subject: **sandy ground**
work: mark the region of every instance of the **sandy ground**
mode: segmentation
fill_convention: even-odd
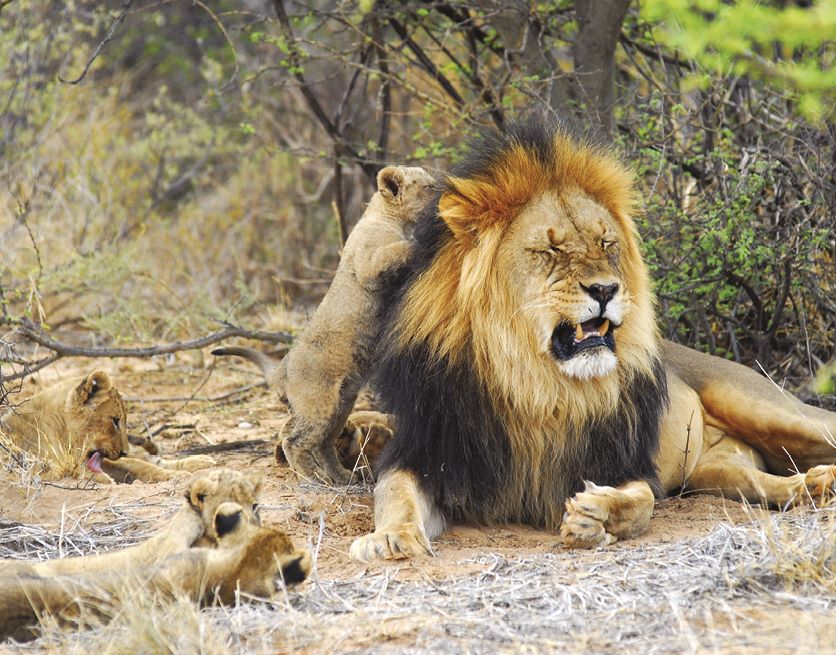
[[[63,361],[24,384],[24,395],[67,376],[88,372],[94,365],[111,373],[129,403],[129,432],[155,432],[167,425],[155,438],[167,456],[201,446],[247,441],[246,447],[214,454],[220,465],[263,473],[262,521],[283,528],[299,544],[307,544],[316,553],[316,577],[291,591],[292,601],[285,599],[287,618],[295,627],[280,638],[261,629],[257,641],[233,640],[233,651],[319,651],[408,650],[417,651],[498,652],[508,649],[557,652],[628,652],[645,644],[650,652],[836,652],[836,597],[816,586],[780,592],[760,583],[743,604],[738,602],[739,583],[721,565],[729,544],[750,537],[752,553],[762,547],[763,526],[775,520],[775,514],[744,507],[741,503],[706,496],[671,498],[658,503],[649,531],[641,538],[595,551],[569,551],[559,546],[554,535],[523,526],[453,528],[434,544],[435,555],[408,562],[360,564],[349,559],[347,553],[352,539],[372,529],[371,486],[356,485],[338,491],[301,481],[272,455],[277,435],[286,417],[265,387],[253,386],[259,374],[246,363],[197,355],[148,361]],[[185,482],[120,485],[112,487],[79,484],[77,480],[25,485],[11,470],[2,471],[1,528],[19,523],[61,536],[65,533],[88,535],[87,546],[74,539],[67,554],[112,548],[113,540],[96,540],[97,527],[103,528],[117,519],[124,523],[123,544],[153,532],[160,520],[172,513],[184,490]],[[661,640],[645,636],[636,624],[632,638],[622,636],[631,611],[639,612],[633,620],[640,623],[652,607],[636,606],[663,599],[661,611],[672,633]],[[476,607],[495,595],[520,608],[532,603],[536,607],[492,638],[501,622],[490,621],[493,610]],[[684,585],[679,577],[670,587],[671,599],[664,587],[648,595],[639,583],[668,576],[668,565],[681,577],[683,563],[705,558],[706,573],[694,572],[694,581]],[[622,597],[640,599],[623,607],[587,592],[599,585],[635,585]],[[370,616],[357,616],[357,594],[367,595],[377,603]],[[534,595],[521,604],[513,602],[522,587],[532,583]],[[714,580],[695,602],[687,595],[707,580]],[[569,611],[547,594],[569,593]],[[474,606],[464,609],[454,604],[473,595]],[[43,640],[22,648],[56,648]],[[237,608],[238,622],[255,609]],[[25,553],[38,554],[37,544],[26,544]],[[437,596],[450,606],[420,600]],[[75,636],[74,647],[84,647],[85,636]],[[556,617],[555,611],[568,612],[572,620]],[[311,631],[329,635],[325,640],[312,637]],[[572,598],[567,586],[580,585]],[[436,634],[447,621],[454,626]],[[366,613],[370,600],[360,600]]]

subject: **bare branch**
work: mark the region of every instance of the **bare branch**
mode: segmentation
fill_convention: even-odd
[[[194,339],[140,348],[118,348],[84,347],[76,346],[59,341],[51,337],[38,325],[28,319],[21,319],[0,321],[2,323],[14,325],[14,333],[55,353],[36,362],[16,361],[24,366],[24,370],[8,376],[0,376],[0,382],[22,378],[64,357],[115,358],[135,357],[140,358],[167,354],[187,350],[200,349],[228,338],[239,337],[274,343],[291,343],[292,335],[284,332],[271,332],[246,329],[224,322],[225,329]]]
[[[82,81],[88,73],[91,66],[98,57],[106,44],[111,41],[117,28],[124,20],[134,0],[124,0],[119,14],[112,22],[105,36],[95,49],[81,73],[76,79],[70,80],[64,79],[59,72],[58,78],[62,83],[74,85]]]
[[[457,105],[462,106],[466,103],[452,84],[435,65],[431,59],[417,43],[411,38],[403,25],[394,18],[390,18],[389,22],[395,31],[417,58],[420,64],[429,75],[435,79],[448,95]]]
[[[298,48],[289,18],[281,0],[273,0],[273,5],[289,49],[288,55],[292,74],[299,83],[301,91],[311,111],[335,143],[339,145],[349,156],[356,160],[368,178],[373,182],[377,172],[377,167],[360,155],[345,139],[336,125],[328,116],[316,96],[311,89],[303,72]]]

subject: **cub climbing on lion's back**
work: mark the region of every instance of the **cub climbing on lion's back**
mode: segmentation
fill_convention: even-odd
[[[291,416],[283,431],[283,443],[276,451],[277,459],[285,455],[290,466],[303,478],[333,484],[344,484],[350,480],[351,472],[339,462],[334,443],[345,426],[360,388],[369,375],[370,361],[378,331],[379,297],[382,284],[404,266],[411,252],[411,232],[419,213],[432,198],[436,180],[421,167],[387,166],[377,174],[377,191],[347,240],[331,286],[311,319],[280,365],[262,353],[249,348],[232,347],[213,350],[214,355],[238,355],[251,360],[259,366],[272,387],[288,400]]]

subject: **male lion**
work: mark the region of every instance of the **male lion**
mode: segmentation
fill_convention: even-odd
[[[179,475],[178,471],[193,471],[214,466],[214,459],[204,456],[195,456],[174,460],[164,460],[147,451],[154,447],[147,443],[141,448],[128,442],[125,402],[105,371],[95,371],[86,376],[69,379],[49,387],[0,416],[0,435],[22,450],[32,453],[46,464],[45,479],[56,479],[81,469],[97,482],[110,484],[115,481],[138,480],[153,482],[171,479]]]
[[[469,156],[448,178],[437,202],[419,216],[408,272],[386,290],[377,387],[384,407],[397,421],[394,439],[383,453],[375,493],[375,531],[354,541],[350,553],[356,559],[409,557],[430,550],[430,542],[452,522],[520,522],[558,531],[565,546],[591,547],[635,536],[647,529],[656,497],[679,487],[738,494],[776,504],[828,492],[833,486],[836,452],[827,441],[836,431],[836,416],[784,396],[743,367],[659,341],[653,301],[632,218],[635,194],[632,176],[611,154],[569,134],[561,125],[516,124],[501,134],[486,134],[472,145]],[[804,472],[782,477],[795,462]]]
[[[44,576],[21,574],[0,579],[0,640],[10,637],[20,640],[31,639],[40,617],[47,613],[63,621],[80,619],[83,611],[93,612],[100,618],[109,617],[116,613],[120,602],[130,603],[131,595],[139,591],[163,598],[183,595],[200,604],[217,603],[232,604],[239,592],[270,599],[282,584],[290,585],[304,580],[310,569],[309,552],[295,549],[290,539],[279,530],[260,526],[247,519],[245,507],[229,501],[219,505],[212,514],[212,531],[218,540],[215,547],[181,548],[175,552],[160,552],[152,562],[127,559],[123,565],[92,572]]]
[[[351,478],[351,471],[338,461],[334,443],[343,430],[360,388],[368,377],[377,331],[374,319],[379,311],[380,289],[383,283],[405,264],[410,252],[409,239],[416,216],[430,198],[435,179],[421,167],[388,166],[377,175],[378,190],[346,241],[332,284],[310,321],[280,365],[258,351],[247,348],[223,348],[212,350],[215,355],[241,355],[259,365],[270,385],[287,399],[291,416],[284,428],[281,448],[275,452],[278,460],[284,455],[293,470],[304,478],[331,484],[347,484]]]

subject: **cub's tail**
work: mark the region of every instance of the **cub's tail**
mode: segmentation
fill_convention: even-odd
[[[212,350],[211,354],[217,356],[237,356],[249,360],[258,366],[267,382],[271,387],[275,387],[280,381],[279,379],[284,377],[280,374],[284,369],[284,360],[277,360],[262,352],[251,348],[243,347],[221,347]]]

